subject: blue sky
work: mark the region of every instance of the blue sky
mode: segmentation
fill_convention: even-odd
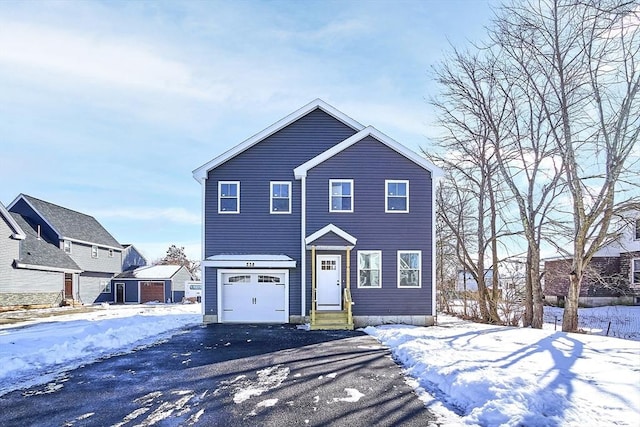
[[[117,1],[0,1],[0,200],[6,207],[20,192],[95,216],[121,243],[134,243],[151,261],[162,257],[170,244],[185,246],[189,258],[200,258],[201,188],[191,175],[192,170],[318,97],[365,125],[371,125],[415,151],[428,147],[434,134],[433,112],[425,100],[437,93],[430,70],[453,45],[460,47],[483,38],[496,0],[427,0],[419,1]]]

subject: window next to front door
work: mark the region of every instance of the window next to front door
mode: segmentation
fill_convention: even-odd
[[[398,288],[421,288],[421,251],[398,251]]]

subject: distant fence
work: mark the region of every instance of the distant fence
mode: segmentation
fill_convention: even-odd
[[[601,335],[626,339],[640,340],[640,309],[634,307],[618,306],[612,306],[608,307],[601,307],[589,309],[579,309],[578,316],[578,326],[579,330],[592,334]],[[544,323],[557,324],[558,331],[562,328],[563,309],[554,307],[545,307]]]

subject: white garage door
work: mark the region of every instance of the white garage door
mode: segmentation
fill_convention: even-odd
[[[249,270],[245,271],[221,271],[220,275],[222,292],[221,303],[221,322],[288,323],[288,315],[286,310],[287,298],[287,283],[288,275],[284,272]]]

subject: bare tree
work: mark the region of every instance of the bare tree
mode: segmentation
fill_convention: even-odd
[[[563,180],[568,190],[564,213],[572,220],[564,222],[558,219],[557,226],[564,226],[564,234],[572,243],[570,282],[563,320],[563,331],[576,331],[578,326],[578,303],[580,287],[587,266],[595,253],[610,237],[610,223],[616,211],[637,203],[638,137],[640,130],[640,111],[638,95],[640,88],[640,7],[637,1],[555,0],[538,0],[525,2],[517,1],[500,9],[490,36],[500,49],[500,54],[512,69],[512,74],[525,79],[532,95],[531,100],[539,103],[541,116],[563,164]]]

